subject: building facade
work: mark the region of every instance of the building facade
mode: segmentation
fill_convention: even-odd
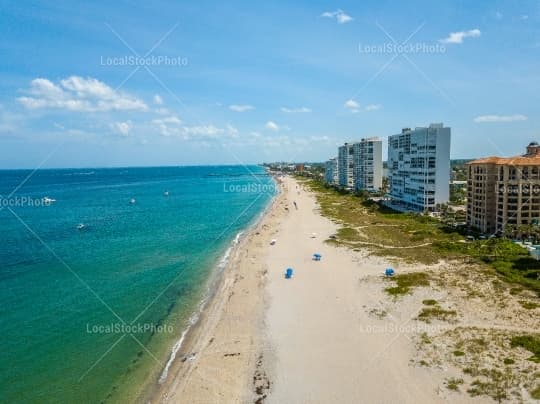
[[[531,142],[527,147],[524,155],[509,158],[491,157],[475,160],[468,163],[467,204],[467,224],[485,233],[495,234],[504,230],[506,226],[525,226],[538,224],[540,217],[540,146],[535,142]]]
[[[353,144],[353,170],[354,190],[378,191],[382,186],[382,140],[375,138],[367,138]]]
[[[334,185],[338,185],[339,183],[338,166],[338,160],[337,158],[333,158],[325,162],[325,181],[327,184]]]
[[[354,153],[353,145],[346,143],[338,148],[338,185],[342,187],[347,188],[354,189],[354,163],[353,159]]]
[[[432,124],[428,127],[418,127],[413,130],[407,128],[403,129],[401,133],[388,137],[388,168],[389,196],[391,200],[391,204],[403,210],[408,210],[420,212],[434,210],[437,204],[449,203],[450,162],[450,149],[451,129],[440,124]]]

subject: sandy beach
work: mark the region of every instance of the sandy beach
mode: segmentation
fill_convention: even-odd
[[[458,329],[456,323],[417,321],[423,299],[436,297],[448,308],[458,307],[466,313],[458,321],[481,327],[497,327],[498,318],[500,330],[519,329],[520,319],[513,315],[500,317],[502,311],[491,305],[493,316],[486,317],[490,305],[476,302],[476,306],[447,290],[444,284],[433,288],[419,288],[412,294],[393,301],[384,291],[388,281],[383,278],[384,269],[390,265],[402,272],[424,270],[435,274],[449,269],[453,265],[442,262],[431,266],[401,264],[357,250],[334,246],[325,242],[337,229],[337,224],[320,215],[314,194],[305,190],[293,178],[285,177],[280,194],[259,224],[243,238],[235,250],[215,296],[179,353],[167,379],[151,402],[206,403],[375,403],[494,402],[486,395],[474,396],[444,388],[449,379],[462,377],[460,365],[449,360],[435,361],[435,357],[452,348],[446,331]],[[426,350],[420,347],[420,337],[443,336]],[[283,279],[286,267],[294,268],[293,279]],[[429,358],[437,363],[432,366],[419,365]],[[312,260],[314,252],[322,255],[321,261]],[[533,324],[525,331],[533,331],[538,324]]]

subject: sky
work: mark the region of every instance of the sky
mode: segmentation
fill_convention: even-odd
[[[386,137],[400,132],[403,127],[425,126],[439,121],[452,128],[451,158],[522,154],[529,141],[540,140],[539,121],[540,93],[540,1],[338,1],[209,2],[205,1],[0,1],[0,168],[100,167],[217,164],[248,164],[275,161],[323,161],[336,155],[339,144],[373,136]]]

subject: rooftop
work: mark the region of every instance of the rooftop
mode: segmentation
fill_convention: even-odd
[[[523,155],[511,157],[500,157],[494,156],[477,159],[469,162],[466,164],[489,164],[502,165],[519,166],[536,165],[540,165],[540,147],[537,142],[532,141],[526,148],[526,153]]]

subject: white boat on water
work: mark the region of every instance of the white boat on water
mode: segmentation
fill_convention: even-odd
[[[165,191],[164,194],[164,196],[169,196],[169,192],[167,191]]]
[[[42,199],[42,200],[44,204],[51,204],[57,201],[55,200],[57,199],[50,198],[46,196]]]
[[[84,229],[86,226],[85,224],[81,223],[80,223],[77,225],[77,229],[80,230]]]
[[[137,201],[133,198],[132,198],[129,203],[131,204],[135,204],[136,202]]]

